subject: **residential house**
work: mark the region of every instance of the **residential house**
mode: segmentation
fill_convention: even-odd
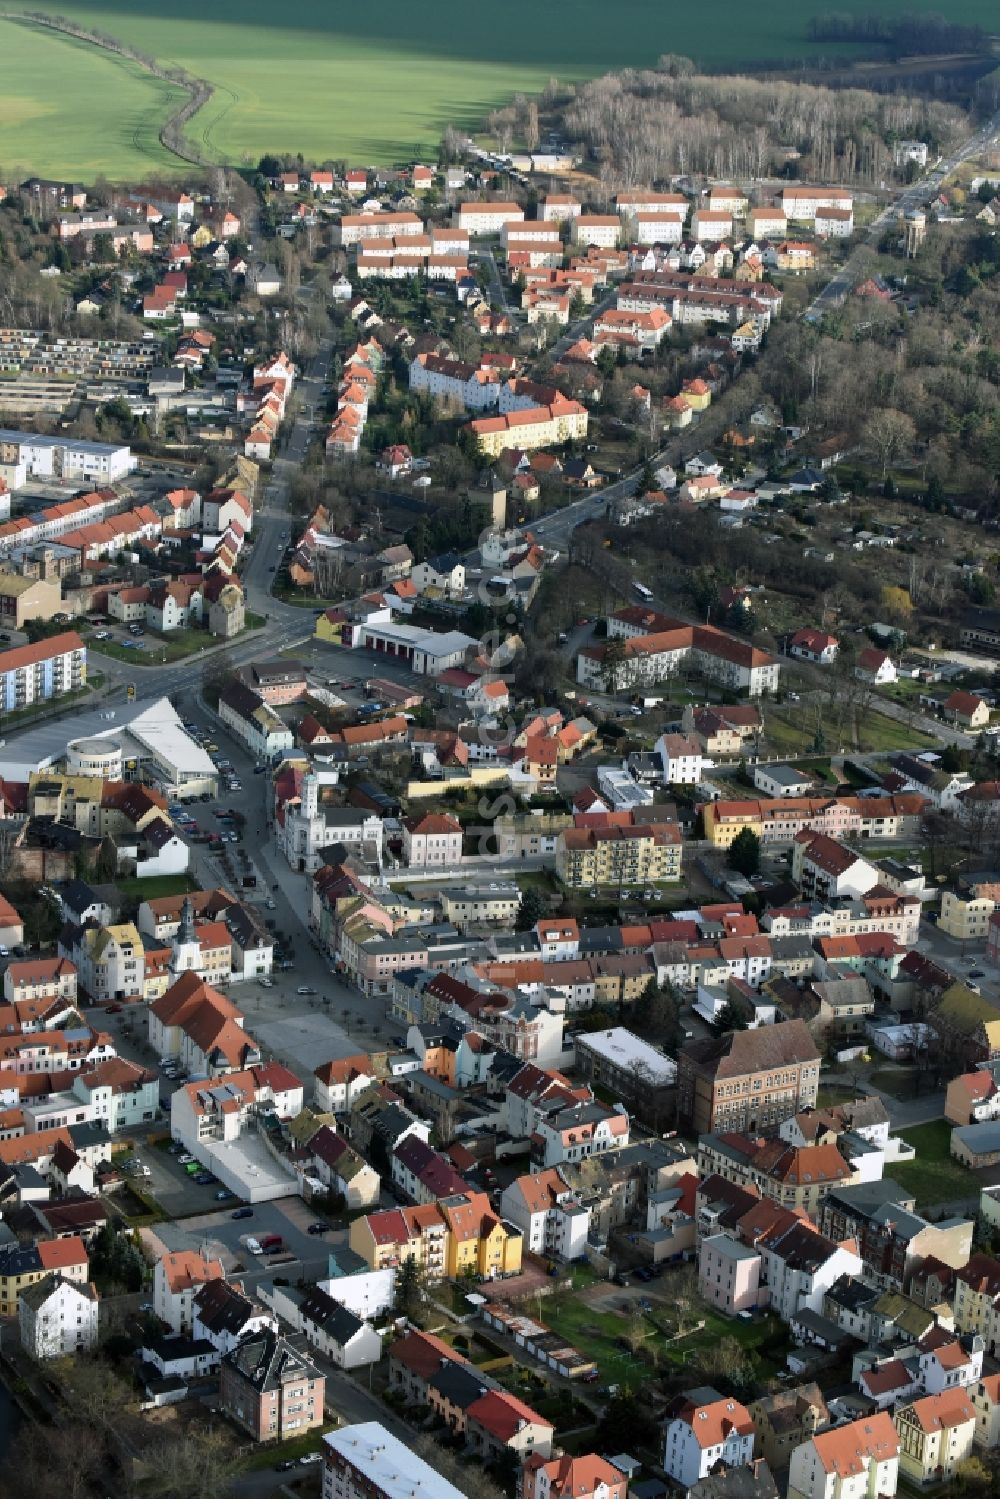
[[[246,1338],[269,1328],[276,1329],[274,1317],[246,1294],[240,1285],[229,1283],[221,1279],[214,1279],[207,1282],[195,1291],[192,1304],[191,1337],[212,1347],[218,1355],[224,1356],[232,1351]]]
[[[785,1469],[794,1450],[830,1424],[830,1415],[819,1385],[812,1382],[791,1388],[781,1389],[770,1395],[763,1395],[751,1403],[748,1408],[756,1430],[756,1448],[772,1470]]]
[[[310,1347],[341,1369],[351,1369],[373,1364],[380,1359],[382,1351],[382,1336],[365,1320],[338,1301],[318,1284],[306,1292],[298,1307],[298,1316],[302,1331]]]
[[[990,721],[990,705],[983,699],[975,694],[962,689],[955,689],[942,704],[943,715],[949,721],[968,731],[975,731],[987,727]]]
[[[901,1474],[912,1483],[923,1485],[947,1483],[955,1479],[957,1466],[971,1456],[976,1432],[976,1410],[966,1390],[950,1390],[921,1398],[897,1411],[894,1421],[900,1443],[899,1464]]]
[[[243,1340],[222,1362],[218,1401],[223,1412],[251,1435],[255,1441],[284,1440],[323,1424],[325,1379],[308,1357],[271,1328],[265,1328]]]
[[[328,1126],[322,1126],[308,1141],[308,1150],[311,1156],[310,1169],[332,1195],[342,1197],[347,1210],[353,1212],[370,1208],[379,1202],[380,1180],[378,1174],[348,1142],[344,1137]]]
[[[724,1397],[710,1387],[701,1387],[677,1396],[667,1407],[663,1467],[669,1477],[685,1488],[689,1488],[722,1464],[731,1468],[745,1466],[752,1461],[755,1436],[754,1426],[748,1410],[735,1399]]]
[[[522,1470],[520,1485],[520,1499],[626,1499],[627,1479],[622,1470],[603,1458],[591,1453],[575,1456],[565,1454],[548,1460],[536,1452],[529,1457]]]
[[[818,664],[829,665],[835,660],[839,649],[839,640],[826,632],[811,628],[803,628],[793,634],[788,644],[788,654],[797,658]]]
[[[23,1351],[36,1360],[71,1357],[96,1348],[98,1337],[98,1296],[95,1286],[88,1282],[78,1283],[57,1272],[23,1289],[18,1300],[18,1315],[20,1344]]]
[[[890,655],[876,647],[867,647],[860,652],[855,667],[855,675],[861,680],[878,685],[886,685],[896,682],[898,675],[898,671]]]
[[[787,1486],[789,1499],[891,1499],[897,1490],[900,1444],[896,1429],[888,1413],[880,1412],[811,1436],[791,1453]]]

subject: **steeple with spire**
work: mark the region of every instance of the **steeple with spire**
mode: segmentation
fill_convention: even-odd
[[[174,978],[185,972],[198,970],[201,959],[201,949],[195,926],[194,909],[190,897],[186,895],[182,904],[178,929],[172,943],[171,974]]]

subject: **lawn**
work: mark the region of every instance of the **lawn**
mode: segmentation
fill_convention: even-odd
[[[334,1432],[340,1423],[334,1422],[321,1429],[315,1428],[303,1434],[280,1443],[268,1443],[251,1450],[250,1456],[240,1462],[240,1470],[246,1472],[273,1470],[278,1462],[298,1458],[310,1452],[323,1451],[322,1438],[324,1431]],[[297,1475],[289,1472],[288,1481],[314,1471],[323,1471],[317,1464],[314,1468],[304,1466],[299,1469]]]
[[[631,1352],[619,1347],[617,1343],[629,1330],[630,1318],[616,1312],[597,1309],[581,1299],[561,1295],[544,1300],[540,1320],[597,1363],[603,1382],[635,1385],[650,1375],[649,1365]],[[729,1336],[748,1351],[755,1351],[772,1335],[779,1324],[774,1317],[758,1316],[748,1322],[721,1317],[702,1304],[695,1313],[705,1326],[682,1338],[665,1342],[658,1326],[655,1299],[654,1312],[642,1318],[650,1333],[649,1345],[672,1363],[685,1366],[692,1362],[692,1356]],[[661,1283],[664,1296],[669,1295],[667,1279]],[[762,1378],[771,1370],[762,1367]]]
[[[189,657],[222,644],[219,638],[197,629],[179,629],[166,635],[147,633],[143,638],[141,650],[113,641],[88,642],[89,648],[95,652],[126,662],[139,668],[157,666]]]
[[[891,1163],[885,1173],[914,1195],[918,1208],[978,1195],[980,1183],[977,1176],[951,1157],[949,1148],[952,1125],[942,1119],[900,1131],[901,1138],[913,1146],[918,1155],[913,1163]]]
[[[530,0],[510,0],[500,23],[492,8],[442,0],[430,7],[388,0],[371,9],[323,0],[302,0],[278,9],[256,0],[220,12],[194,0],[115,0],[101,5],[62,0],[51,8],[213,82],[217,92],[187,132],[207,154],[238,164],[255,160],[265,150],[300,152],[311,158],[383,163],[430,155],[446,124],[472,129],[517,91],[540,92],[552,75],[571,81],[625,66],[653,66],[662,52],[684,53],[710,66],[851,51],[826,44],[811,45],[804,36],[808,12],[775,2],[753,9],[730,0],[710,11],[678,4],[653,9],[646,0],[621,0],[612,15],[598,0],[585,0],[570,13],[554,5],[541,9]],[[6,25],[0,43],[7,83],[0,109],[5,161],[48,175],[138,175],[164,163],[155,140],[155,124],[166,112],[168,90],[110,58],[86,62],[69,42]],[[978,21],[991,31],[996,17],[990,0],[954,0],[948,19]],[[883,0],[879,13],[940,9],[940,0]]]
[[[765,738],[768,746],[779,753],[791,756],[803,756],[815,751],[815,710],[810,706],[787,705],[780,708],[772,707],[765,712]],[[872,706],[864,715],[860,727],[860,752],[874,753],[913,748],[917,749],[929,747],[935,742],[929,735],[887,717]],[[841,747],[832,743],[836,729],[828,722],[830,714],[824,706],[824,731],[827,749],[836,752]],[[845,736],[844,751],[849,752],[855,747]]]
[[[136,897],[141,900],[157,899],[186,893],[197,888],[197,882],[187,874],[153,876],[145,878],[119,879],[117,885],[122,894]]]

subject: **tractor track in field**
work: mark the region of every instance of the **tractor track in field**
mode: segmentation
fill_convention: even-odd
[[[5,19],[48,30],[91,45],[116,57],[130,61],[158,80],[182,91],[183,98],[156,130],[157,138],[166,152],[189,164],[201,167],[225,164],[209,138],[218,121],[211,122],[202,132],[202,145],[215,154],[214,158],[205,155],[186,133],[186,129],[196,114],[210,104],[217,87],[207,80],[196,77],[177,65],[172,68],[130,47],[116,37],[90,30],[64,17],[34,12],[17,13],[7,12]],[[139,138],[141,125],[137,124],[132,133],[133,145],[140,154],[151,154]],[[222,91],[230,95],[230,101],[221,112],[220,119],[239,101],[238,96],[227,88]]]

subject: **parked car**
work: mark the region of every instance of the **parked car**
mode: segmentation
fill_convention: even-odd
[[[178,1159],[180,1164],[186,1166],[192,1163],[195,1159],[192,1154],[186,1152],[179,1155]]]
[[[249,1206],[241,1206],[232,1212],[231,1216],[233,1220],[242,1220],[253,1216],[253,1208]]]
[[[325,1232],[327,1225],[318,1221],[314,1221],[307,1226],[307,1234],[315,1236]]]

